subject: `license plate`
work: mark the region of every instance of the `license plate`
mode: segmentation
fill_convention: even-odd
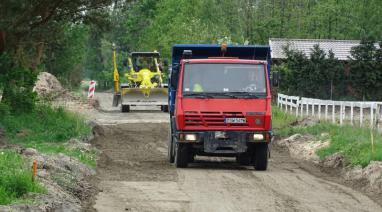
[[[225,118],[225,123],[246,123],[246,118]]]

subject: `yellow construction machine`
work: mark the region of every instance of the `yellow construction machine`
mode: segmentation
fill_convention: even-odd
[[[167,85],[163,83],[163,76],[162,69],[160,65],[160,56],[159,52],[132,52],[128,58],[128,70],[125,75],[127,82],[126,84],[121,84],[116,59],[116,49],[113,47],[114,81],[114,91],[113,106],[117,106],[121,103],[121,112],[130,112],[131,106],[160,106],[161,110],[168,113],[168,90]]]

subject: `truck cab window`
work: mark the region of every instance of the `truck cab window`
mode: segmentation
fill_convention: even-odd
[[[234,93],[247,92],[261,94],[266,94],[266,75],[264,65],[260,64],[186,64],[184,69],[183,88],[183,93],[193,93],[197,92],[214,93],[227,93],[231,92]]]

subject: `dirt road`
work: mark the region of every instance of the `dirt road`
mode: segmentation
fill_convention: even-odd
[[[195,163],[186,169],[176,169],[166,161],[167,135],[168,124],[166,118],[160,111],[144,113],[139,113],[145,123],[123,121],[124,118],[137,118],[134,114],[119,116],[116,110],[115,115],[121,121],[116,123],[111,120],[107,120],[100,130],[101,134],[95,141],[95,145],[102,151],[97,170],[97,182],[100,192],[95,198],[93,207],[99,211],[247,211],[382,211],[381,206],[361,193],[333,181],[330,176],[322,173],[317,169],[301,162],[293,160],[283,151],[273,149],[269,170],[264,172],[255,171],[252,167],[238,166],[231,158],[209,158],[197,157]],[[98,114],[106,119],[113,116]],[[98,119],[98,123],[102,124],[102,119]],[[155,123],[148,123],[150,119]],[[110,114],[115,114],[111,110]]]

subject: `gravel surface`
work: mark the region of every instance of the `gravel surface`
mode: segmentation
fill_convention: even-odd
[[[197,157],[195,162],[186,169],[177,169],[172,165],[168,163],[166,157],[167,145],[168,115],[157,110],[134,112],[126,114],[120,113],[118,109],[110,110],[111,94],[98,94],[101,111],[94,115],[96,123],[99,124],[94,145],[102,152],[98,162],[97,173],[92,182],[98,186],[100,192],[90,201],[89,206],[86,210],[109,211],[382,211],[381,206],[375,201],[364,194],[347,186],[334,175],[322,172],[320,168],[310,163],[292,158],[285,149],[274,146],[269,168],[266,172],[256,171],[251,167],[239,166],[232,158],[215,158]]]

